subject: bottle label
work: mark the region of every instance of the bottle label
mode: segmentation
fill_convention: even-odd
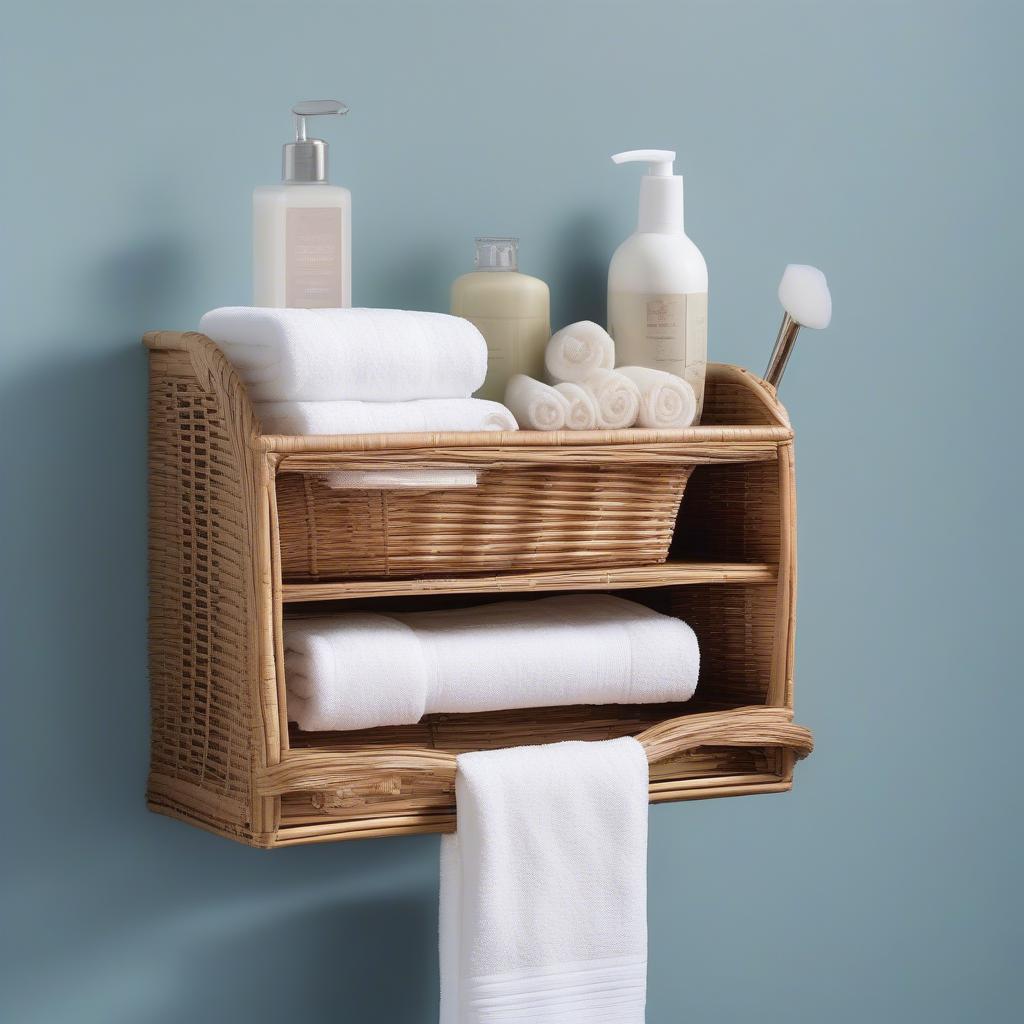
[[[707,293],[652,294],[616,292],[609,295],[609,328],[616,345],[616,366],[638,365],[662,370],[687,379],[695,389],[699,409],[702,403],[707,354]]]
[[[342,250],[341,209],[336,207],[291,207],[286,210],[285,239],[285,278],[286,306],[292,308],[332,308],[342,306]]]

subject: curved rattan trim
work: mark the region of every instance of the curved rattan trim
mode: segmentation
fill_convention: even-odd
[[[442,750],[369,747],[356,753],[292,751],[281,762],[256,773],[257,792],[265,796],[301,791],[314,791],[384,781],[393,776],[411,773],[426,773],[441,785],[453,785],[456,771],[456,755]],[[644,746],[651,764],[706,746],[781,747],[788,749],[798,758],[806,757],[813,750],[813,739],[809,729],[792,723],[792,713],[786,708],[747,707],[734,710],[701,713],[667,720],[639,733],[637,739]]]

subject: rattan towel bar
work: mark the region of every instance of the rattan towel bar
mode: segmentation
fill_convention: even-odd
[[[685,430],[284,437],[263,434],[240,380],[212,341],[197,333],[154,332],[144,339],[150,351],[150,557],[151,809],[259,847],[453,829],[455,754],[516,744],[635,735],[649,752],[652,802],[789,790],[795,762],[812,750],[811,733],[791,721],[796,561],[792,428],[771,387],[739,368],[709,364],[703,425]],[[632,598],[692,623],[701,641],[702,667],[696,699],[684,705],[568,707],[428,717],[416,725],[340,733],[303,733],[288,722],[281,630],[285,616],[328,608],[420,608],[520,594],[574,590],[631,591]],[[457,492],[331,491],[322,479],[331,470],[463,466],[478,470],[478,487]]]

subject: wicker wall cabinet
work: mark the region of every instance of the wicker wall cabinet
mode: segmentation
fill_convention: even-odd
[[[151,753],[149,808],[258,847],[454,829],[454,755],[464,750],[635,734],[649,752],[652,802],[784,791],[791,787],[794,762],[812,749],[811,733],[791,721],[796,566],[793,431],[771,388],[740,368],[710,365],[703,425],[679,431],[539,432],[291,437],[263,435],[239,378],[213,342],[198,333],[154,332],[144,338],[150,357],[149,482]],[[691,623],[700,639],[702,666],[696,697],[685,705],[589,706],[429,716],[416,725],[342,733],[303,733],[289,725],[283,674],[282,622],[291,613],[348,608],[419,608],[500,599],[508,595],[585,590],[619,592]],[[451,491],[330,491],[323,479],[333,469],[475,468],[479,486]]]

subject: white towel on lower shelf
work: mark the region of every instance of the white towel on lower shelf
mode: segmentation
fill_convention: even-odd
[[[499,403],[483,399],[457,398],[453,399],[426,399],[398,402],[331,401],[257,403],[254,408],[264,434],[307,435],[374,433],[464,432],[517,430],[517,421],[509,410]]]
[[[699,667],[698,643],[692,629],[682,621],[621,598],[602,594],[579,594],[412,613],[340,613],[326,616],[284,620],[285,666],[289,718],[306,731],[343,730],[415,723],[425,714],[584,704],[651,703],[688,700],[696,687]]]
[[[602,742],[573,742],[461,754],[456,763],[457,834],[442,837],[440,910],[441,1024],[643,1024],[646,992],[647,935],[646,916],[646,859],[648,808],[648,764],[642,745],[628,737]]]
[[[504,397],[505,403],[523,429],[546,431],[556,431],[564,428],[570,408],[570,401],[552,386],[522,374],[516,374],[508,380]]]
[[[487,345],[476,326],[463,318],[431,312],[382,309],[310,309],[250,307],[222,307],[202,316],[199,328],[223,350],[245,384],[251,401],[331,401],[340,399],[382,402],[427,398],[468,397],[483,384],[487,365]]]
[[[616,373],[629,378],[637,385],[641,398],[637,426],[659,429],[684,428],[693,424],[697,414],[697,399],[692,385],[686,380],[676,375],[649,367],[630,366],[617,368]]]

